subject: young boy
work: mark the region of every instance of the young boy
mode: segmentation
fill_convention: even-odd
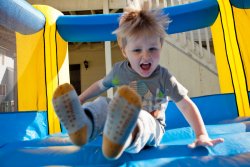
[[[187,95],[187,90],[171,75],[167,69],[159,65],[160,54],[165,36],[165,28],[168,23],[167,17],[157,10],[140,10],[128,9],[121,18],[119,27],[115,32],[118,38],[118,43],[121,49],[123,55],[127,60],[115,64],[112,71],[106,76],[92,85],[78,97],[71,84],[65,84],[58,87],[54,94],[53,102],[56,113],[66,128],[73,143],[80,146],[85,144],[93,139],[103,132],[103,138],[102,149],[105,157],[111,159],[117,159],[124,151],[132,153],[137,153],[146,146],[158,146],[165,131],[165,112],[169,96],[174,101],[182,113],[193,129],[196,135],[196,140],[188,146],[193,148],[199,145],[210,146],[223,142],[222,138],[214,139],[210,139],[205,128],[204,124],[198,109]],[[104,97],[99,97],[92,102],[84,103],[87,100],[100,94],[112,87],[118,87],[113,99],[109,99]]]

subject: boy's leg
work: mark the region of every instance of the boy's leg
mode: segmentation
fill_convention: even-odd
[[[88,102],[83,104],[82,107],[86,114],[91,120],[93,125],[93,131],[91,135],[89,140],[93,140],[103,132],[104,125],[107,117],[108,107],[108,103],[109,99],[106,97],[99,96],[99,97],[94,100],[95,101]]]
[[[142,150],[145,146],[153,146],[155,147],[159,145],[161,141],[163,135],[165,131],[164,128],[164,126],[159,123],[159,121],[154,118],[151,114],[144,110],[141,110],[137,121],[138,132],[133,141],[128,148],[126,148],[125,152],[133,153],[137,153]]]
[[[132,140],[131,134],[136,124],[137,120],[141,107],[141,102],[140,98],[135,91],[130,88],[127,86],[121,86],[117,91],[114,96],[114,97],[109,104],[107,120],[105,124],[103,138],[102,150],[105,157],[111,159],[115,159],[119,158],[119,157],[130,143]]]
[[[78,96],[75,91],[72,85],[71,85],[67,83],[66,84],[60,85],[55,91],[53,97],[53,104],[57,115],[67,130],[70,137],[73,143],[77,145],[82,145],[88,142],[89,137],[90,138],[92,131],[92,126],[93,126],[91,121],[87,116],[81,107],[81,105]]]

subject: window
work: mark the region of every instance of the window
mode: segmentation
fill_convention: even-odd
[[[0,96],[6,96],[6,85],[0,84]]]

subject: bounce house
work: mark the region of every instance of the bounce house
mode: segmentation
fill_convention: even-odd
[[[101,148],[102,136],[82,147],[77,147],[71,143],[64,128],[60,123],[52,107],[52,95],[57,86],[69,81],[68,42],[116,41],[116,36],[111,33],[118,25],[118,17],[122,14],[74,15],[68,16],[49,6],[41,5],[31,5],[25,1],[17,0],[0,0],[0,24],[16,32],[17,104],[17,111],[0,113],[0,166],[127,166],[220,166],[250,166],[250,73],[250,30],[250,0],[201,0],[187,4],[164,8],[163,10],[173,21],[166,30],[168,34],[173,34],[206,27],[211,27],[221,90],[220,94],[192,98],[200,110],[208,132],[211,138],[223,137],[225,142],[214,147],[198,147],[192,150],[186,146],[194,140],[195,135],[174,104],[170,102],[166,111],[167,129],[160,146],[156,148],[147,148],[136,154],[124,153],[119,159],[111,161],[104,158]]]

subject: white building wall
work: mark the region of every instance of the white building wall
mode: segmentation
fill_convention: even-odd
[[[191,97],[207,95],[220,93],[220,90],[218,76],[213,73],[212,73],[202,66],[185,55],[181,52],[174,48],[170,45],[164,43],[162,54],[160,62],[161,65],[169,69],[170,72],[176,77],[178,81],[184,85],[189,91],[189,96]]]

